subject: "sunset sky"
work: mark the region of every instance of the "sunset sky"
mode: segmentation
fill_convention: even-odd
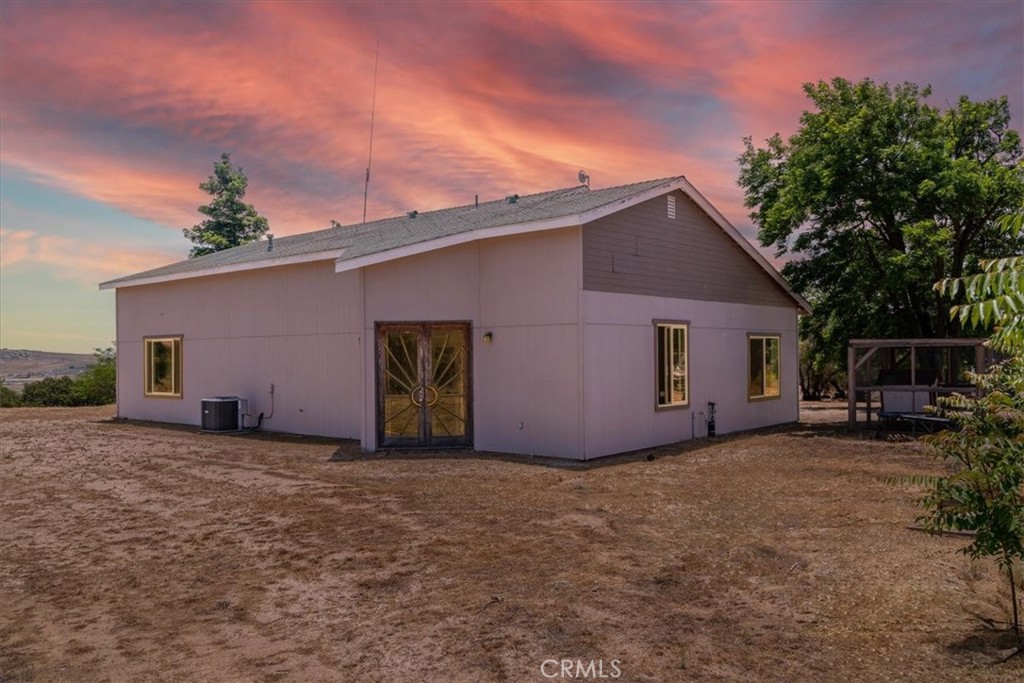
[[[97,282],[185,258],[190,245],[180,232],[200,220],[195,208],[208,198],[198,188],[223,150],[250,175],[248,200],[267,218],[276,236],[361,220],[376,43],[380,45],[369,219],[431,209],[575,185],[577,170],[586,169],[595,188],[684,173],[748,238],[754,234],[735,181],[742,138],[792,133],[806,104],[800,84],[835,77],[933,85],[933,104],[1008,95],[1017,130],[1024,114],[1024,4],[1020,0],[961,2],[754,2],[602,3],[569,2],[385,3],[269,2],[264,3],[0,2],[0,346],[83,352],[114,339],[114,293],[97,290]]]

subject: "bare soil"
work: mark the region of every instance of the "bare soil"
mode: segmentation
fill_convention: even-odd
[[[1008,618],[1008,588],[990,563],[970,561],[956,553],[966,540],[907,530],[920,512],[912,476],[942,470],[919,441],[843,433],[841,408],[808,405],[806,424],[679,445],[582,466],[487,454],[360,455],[354,444],[288,437],[230,437],[199,434],[193,429],[113,421],[113,408],[0,410],[0,681],[526,681],[549,681],[540,668],[546,659],[594,660],[620,681],[1021,681],[1024,661],[992,664],[1012,643],[998,629]]]

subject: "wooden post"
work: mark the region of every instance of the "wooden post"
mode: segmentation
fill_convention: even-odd
[[[916,389],[916,348],[912,343],[910,346],[910,383],[912,388],[911,393],[911,403],[910,412],[914,413],[917,412],[916,399],[917,390]]]
[[[852,346],[848,346],[847,360],[848,370],[848,429],[852,431],[856,428],[856,349]]]
[[[986,372],[986,348],[981,344],[975,345],[975,374],[982,374]],[[975,395],[980,397],[981,393],[980,389],[976,385],[974,391]]]

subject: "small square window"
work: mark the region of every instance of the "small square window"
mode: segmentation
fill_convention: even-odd
[[[748,399],[774,398],[781,396],[780,369],[780,336],[752,335],[748,337],[749,356]]]
[[[657,407],[688,406],[688,367],[687,356],[688,328],[687,324],[658,323],[656,326]]]
[[[144,370],[145,386],[145,396],[157,397],[182,398],[182,337],[165,337],[163,338],[144,338],[144,348],[145,366]]]

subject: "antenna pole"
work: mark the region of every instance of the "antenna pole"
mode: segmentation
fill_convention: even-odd
[[[364,201],[362,221],[364,224],[366,220],[368,194],[368,189],[370,181],[370,171],[372,163],[372,151],[374,124],[375,104],[379,58],[379,37],[376,44],[374,76],[372,96],[369,141],[368,163],[367,164],[364,189]]]

